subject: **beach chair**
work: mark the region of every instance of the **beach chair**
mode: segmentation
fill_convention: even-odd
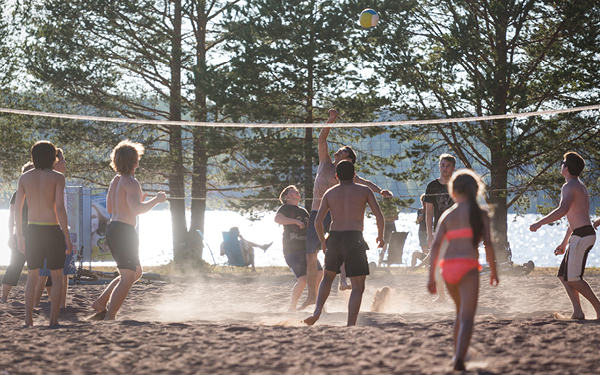
[[[221,273],[226,266],[229,266],[233,272],[236,267],[244,267],[247,272],[250,263],[246,262],[242,253],[242,245],[238,237],[237,232],[232,232],[228,231],[226,232],[222,232],[223,237],[222,252],[227,256],[227,262],[222,266]]]
[[[392,232],[390,236],[389,242],[387,250],[387,259],[383,260],[383,263],[386,263],[387,265],[398,264],[402,264],[402,257],[405,244],[408,234],[408,232]]]

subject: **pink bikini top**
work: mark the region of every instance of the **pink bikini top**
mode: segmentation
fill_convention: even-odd
[[[446,232],[445,235],[446,240],[450,241],[451,240],[461,238],[473,238],[473,232],[472,228],[468,227],[469,228],[462,228],[451,230]]]

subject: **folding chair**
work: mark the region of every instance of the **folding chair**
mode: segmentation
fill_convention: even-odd
[[[237,232],[228,232],[222,232],[223,236],[222,251],[227,257],[227,262],[223,266],[221,273],[225,267],[228,266],[234,271],[234,267],[245,267],[246,271],[251,264],[246,262],[242,253],[242,244],[238,237]]]
[[[382,262],[389,265],[396,264],[403,264],[402,259],[403,251],[408,234],[408,232],[392,232],[390,236],[389,243],[387,249],[387,259]]]

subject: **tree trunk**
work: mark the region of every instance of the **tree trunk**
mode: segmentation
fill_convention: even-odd
[[[197,267],[201,264],[203,248],[203,238],[196,234],[197,229],[204,233],[207,190],[208,156],[206,141],[206,135],[207,129],[203,127],[194,127],[192,131],[193,137],[193,150],[191,220],[188,249],[189,264]],[[206,69],[206,29],[208,20],[206,16],[206,5],[204,1],[199,1],[197,5],[196,56],[196,66],[194,70],[194,81],[195,107],[193,112],[195,121],[206,122],[207,118],[206,90],[203,86],[206,81],[202,77],[207,74]]]
[[[182,128],[179,126],[171,126],[169,142],[170,150],[170,160],[172,164],[172,172],[169,178],[170,200],[170,206],[172,226],[172,233],[174,260],[176,264],[181,264],[185,263],[185,257],[183,253],[184,245],[186,241],[187,227],[185,216],[185,192],[183,158],[182,137]],[[171,72],[170,111],[170,120],[175,121],[181,121],[181,0],[174,0],[174,18],[172,42],[172,57],[170,66]]]
[[[493,215],[491,219],[492,227],[492,236],[496,254],[496,257],[499,262],[504,262],[508,260],[507,245],[507,212],[508,208],[507,203],[508,173],[508,160],[504,150],[506,146],[506,124],[505,120],[494,121],[494,130],[496,137],[496,143],[491,150],[491,165],[494,167],[490,169],[491,181],[489,188],[489,202],[492,207],[492,211]]]

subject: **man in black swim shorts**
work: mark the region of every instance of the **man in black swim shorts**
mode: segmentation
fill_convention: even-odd
[[[126,140],[121,142],[116,146],[111,155],[111,166],[118,174],[111,182],[107,196],[107,211],[112,214],[111,221],[107,229],[106,236],[107,243],[115,261],[120,275],[111,282],[101,295],[91,306],[98,312],[89,319],[96,320],[114,320],[131,287],[142,275],[142,269],[139,258],[139,239],[135,228],[138,215],[149,211],[156,205],[165,201],[166,197],[165,192],[159,192],[154,198],[144,202],[146,195],[142,192],[140,184],[134,176],[136,170],[139,164],[139,160],[144,151],[143,145]]]
[[[315,310],[312,316],[304,320],[305,324],[312,325],[319,319],[337,273],[339,273],[341,265],[345,262],[347,276],[351,279],[352,290],[348,306],[348,316],[347,325],[351,326],[356,324],[364,290],[366,277],[369,273],[366,251],[368,247],[365,242],[362,234],[366,205],[368,204],[376,218],[378,230],[377,242],[379,247],[383,247],[384,217],[373,193],[367,186],[356,184],[354,180],[354,165],[349,161],[340,161],[336,167],[336,174],[339,184],[328,190],[324,195],[315,220],[315,227],[325,254],[325,267],[324,276],[319,287]],[[329,238],[325,242],[323,220],[327,212],[331,213],[332,220]]]
[[[62,271],[66,255],[71,253],[72,245],[68,228],[67,215],[64,203],[64,197],[65,178],[63,174],[53,170],[57,154],[55,146],[47,141],[39,141],[32,148],[31,153],[34,169],[23,174],[19,179],[17,194],[15,201],[16,231],[17,243],[21,252],[25,253],[28,269],[28,275],[25,294],[25,326],[33,326],[33,313],[35,290],[39,277],[39,269],[43,267],[45,258],[50,269],[52,281],[55,286],[50,296],[51,304],[50,319],[49,326],[57,326],[62,294]],[[22,208],[27,197],[28,207],[28,221],[27,232],[24,237]]]

